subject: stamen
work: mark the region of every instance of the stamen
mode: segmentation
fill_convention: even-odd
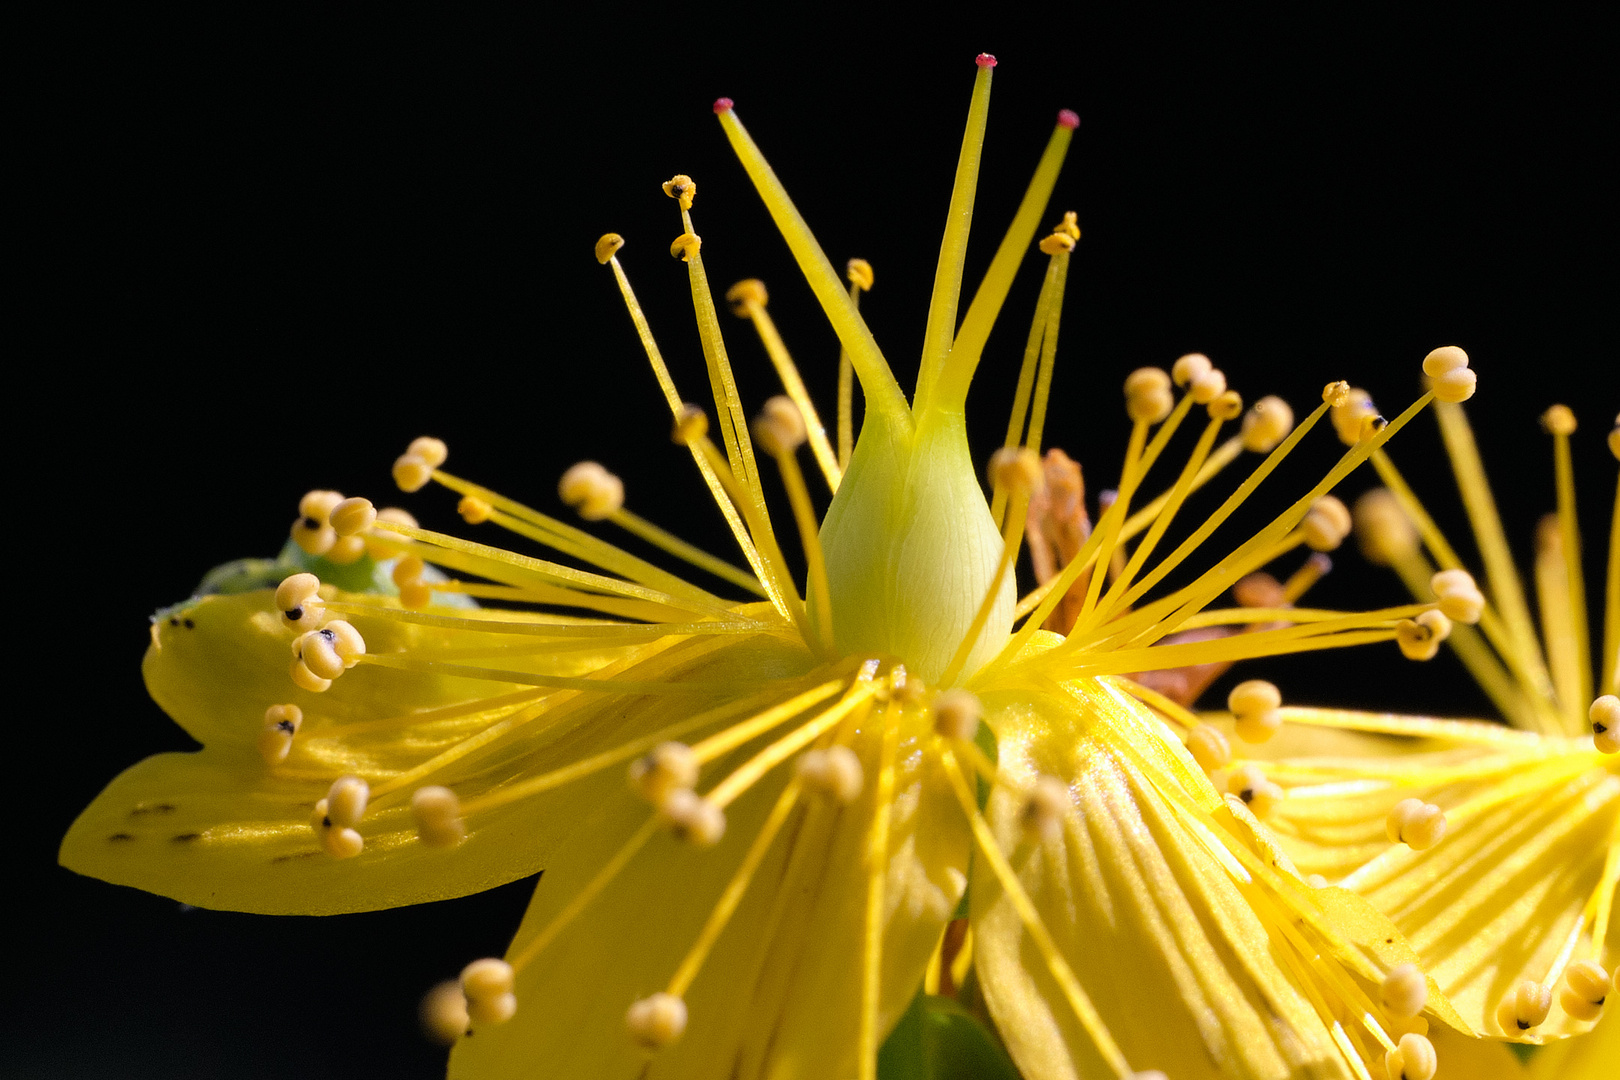
[[[1588,960],[1579,960],[1570,964],[1564,974],[1564,984],[1560,991],[1559,1002],[1566,1014],[1581,1022],[1595,1022],[1601,1014],[1605,1000],[1611,989],[1609,972],[1595,962]]]
[[[369,499],[355,497],[342,500],[331,511],[329,521],[339,538],[344,539],[355,536],[370,528],[377,519],[379,513]]]
[[[496,1025],[507,1022],[516,1012],[518,1002],[514,993],[515,975],[513,967],[505,961],[495,958],[483,958],[468,964],[461,974],[460,985],[466,1000],[468,1015],[473,1023],[481,1025]]]
[[[1551,988],[1528,979],[1517,985],[1499,1004],[1496,1015],[1498,1026],[1505,1034],[1516,1035],[1531,1030],[1544,1022],[1550,1011],[1552,1000]]]
[[[290,576],[282,581],[275,592],[275,605],[282,614],[284,625],[298,631],[309,631],[319,626],[325,615],[324,602],[318,594],[320,583],[315,574],[299,573]]]
[[[1431,579],[1430,585],[1440,604],[1440,609],[1450,620],[1470,624],[1478,623],[1484,608],[1485,600],[1470,574],[1460,569],[1439,571]]]
[[[303,712],[296,704],[271,705],[264,715],[264,728],[259,737],[258,748],[267,765],[277,765],[285,761],[290,752],[294,737],[302,723]]]
[[[853,402],[854,382],[854,371],[847,348],[841,345],[838,368],[837,415],[838,454],[837,461],[841,470],[847,469],[853,452],[854,440]],[[849,282],[849,302],[852,311],[858,311],[861,292],[871,290],[874,278],[870,263],[864,259],[852,258],[846,263],[846,276]]]
[[[394,481],[401,491],[412,493],[418,491],[432,479],[433,472],[448,459],[447,445],[440,439],[424,436],[413,440],[403,455],[396,459],[392,473]]]
[[[1452,621],[1437,609],[1419,614],[1414,620],[1403,620],[1396,625],[1396,641],[1404,656],[1409,660],[1424,661],[1433,659],[1442,643],[1448,639],[1453,629]]]
[[[1553,668],[1558,695],[1573,729],[1579,726],[1581,705],[1592,697],[1591,662],[1585,599],[1585,586],[1580,554],[1579,522],[1576,510],[1573,469],[1568,438],[1576,429],[1575,415],[1566,406],[1554,405],[1543,414],[1543,426],[1554,436],[1555,482],[1557,497],[1557,520],[1565,579],[1562,599],[1554,605],[1562,610],[1563,619],[1556,620],[1543,610],[1543,628],[1549,642],[1548,659]],[[1559,641],[1558,652],[1573,655],[1561,666],[1554,660],[1552,642],[1555,638]]]
[[[1238,797],[1258,819],[1264,820],[1287,795],[1286,790],[1267,778],[1263,770],[1256,764],[1248,763],[1240,766],[1232,771],[1224,788],[1227,792]]]
[[[1280,730],[1283,722],[1280,690],[1273,684],[1263,680],[1248,680],[1237,685],[1228,695],[1228,708],[1236,719],[1236,734],[1246,742],[1253,744],[1265,743]]]
[[[1406,798],[1395,804],[1386,818],[1386,832],[1391,843],[1404,843],[1414,850],[1426,850],[1439,842],[1447,830],[1447,819],[1440,807],[1417,798]]]
[[[623,507],[624,487],[622,480],[595,461],[582,461],[569,468],[559,480],[558,493],[563,502],[573,508],[586,521],[597,521],[609,518]]]
[[[542,930],[512,957],[511,964],[514,970],[521,970],[538,955],[582,911],[606,888],[657,831],[660,824],[660,816],[654,815],[647,820],[597,873]]]
[[[1620,752],[1620,697],[1613,695],[1603,695],[1593,701],[1588,712],[1595,747],[1600,753],[1609,754]]]
[[[1476,389],[1477,375],[1468,368],[1469,359],[1463,350],[1455,346],[1443,346],[1430,352],[1423,361],[1423,371],[1432,381],[1432,386],[1437,400],[1454,405],[1472,397]]]
[[[1055,842],[1062,838],[1065,820],[1071,808],[1071,795],[1067,784],[1056,777],[1042,774],[1036,779],[1027,796],[1021,816],[1022,824],[1027,835],[1034,841]]]
[[[1423,1010],[1427,1002],[1427,979],[1414,963],[1403,963],[1391,969],[1386,975],[1381,986],[1380,999],[1385,1010],[1396,1020],[1409,1020],[1418,1016]]]
[[[1620,692],[1620,479],[1617,479],[1616,493],[1611,520],[1608,566],[1605,585],[1604,648],[1600,686],[1608,692]],[[1607,442],[1613,456],[1620,461],[1620,415],[1617,415],[1615,425],[1610,431]]]
[[[320,556],[330,551],[337,540],[337,533],[330,523],[329,517],[333,508],[343,501],[343,496],[336,491],[313,490],[303,496],[299,504],[299,515],[290,528],[292,539],[308,554]]]
[[[1431,1042],[1426,1036],[1416,1033],[1408,1033],[1401,1036],[1398,1046],[1385,1054],[1385,1068],[1391,1080],[1432,1080],[1438,1069],[1437,1055]]]
[[[933,707],[933,729],[942,737],[967,743],[972,741],[976,736],[982,714],[982,705],[978,697],[970,691],[958,688],[945,691],[936,698]]]
[[[1209,724],[1199,724],[1188,731],[1186,741],[1187,748],[1197,763],[1208,774],[1224,768],[1233,760],[1229,742],[1223,732]]]
[[[710,799],[699,795],[687,788],[676,788],[670,791],[659,806],[659,812],[677,836],[699,847],[713,847],[725,834],[726,820],[723,810]]]
[[[864,775],[858,756],[847,746],[835,745],[824,749],[809,749],[799,758],[796,767],[796,775],[805,789],[843,805],[851,804],[859,795],[864,785]]]
[[[881,986],[885,893],[889,861],[888,845],[895,779],[895,764],[899,725],[893,718],[885,717],[886,722],[881,724],[877,782],[874,797],[873,815],[866,838],[865,865],[867,888],[864,916],[861,1004],[858,1034],[858,1080],[877,1080],[877,1057],[882,1034],[878,1024],[879,999]],[[891,675],[891,686],[904,686],[905,670],[897,666]],[[891,701],[884,712],[894,707]]]
[[[466,999],[458,980],[447,980],[434,986],[423,998],[419,1006],[418,1017],[425,1036],[433,1042],[450,1047],[463,1035],[467,1033],[470,1023]]]
[[[660,1050],[678,1040],[684,1032],[687,1024],[687,1009],[684,1000],[667,993],[659,992],[633,1003],[626,1015],[626,1028],[632,1039],[649,1051]]]
[[[662,808],[676,790],[692,790],[698,780],[700,763],[690,748],[684,743],[669,741],[655,747],[645,755],[633,761],[629,770],[630,785],[655,808]]]
[[[327,853],[335,859],[351,858],[360,854],[364,846],[364,840],[355,828],[363,816],[369,797],[369,787],[363,779],[353,776],[344,776],[333,782],[326,797],[315,803],[311,821],[311,825]]]
[[[450,789],[442,786],[428,786],[416,790],[412,796],[411,809],[416,825],[418,838],[427,846],[435,848],[454,848],[467,836],[458,796]]]
[[[767,400],[761,413],[754,422],[755,437],[761,447],[776,461],[788,494],[808,566],[808,591],[812,624],[818,632],[817,637],[824,655],[834,655],[833,611],[825,560],[820,539],[820,524],[795,455],[797,448],[805,442],[807,427],[805,418],[794,401],[781,395]]]
[[[1352,530],[1352,519],[1349,511],[1339,499],[1328,494],[1314,501],[1300,526],[1304,533],[1306,543],[1313,551],[1324,552],[1336,550]]]

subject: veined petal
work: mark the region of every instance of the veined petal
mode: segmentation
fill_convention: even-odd
[[[525,952],[648,818],[647,806],[624,793],[606,799],[549,863],[507,957],[519,969],[517,1017],[459,1042],[450,1062],[452,1078],[529,1077],[542,1061],[546,1074],[558,1076],[807,1080],[854,1074],[860,1018],[868,878],[863,868],[872,821],[880,730],[878,721],[862,725],[852,742],[867,775],[863,795],[846,807],[805,796],[790,815],[685,997],[689,1019],[683,1038],[650,1057],[631,1042],[624,1028],[628,1005],[666,987],[788,781],[780,769],[729,806],[726,837],[713,849],[697,850],[661,831],[539,953]],[[926,709],[908,708],[900,723],[885,877],[879,1031],[888,1031],[905,1011],[966,882],[967,830],[932,757],[920,748],[932,736]]]

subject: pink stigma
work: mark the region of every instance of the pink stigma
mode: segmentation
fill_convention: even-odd
[[[1057,119],[1057,123],[1072,130],[1078,127],[1080,123],[1080,119],[1077,113],[1068,109],[1064,109],[1059,112]]]
[[[997,62],[996,58],[992,55],[987,53],[981,53],[975,59],[975,64],[981,68],[992,68],[996,66]]]
[[[717,114],[729,111],[734,107],[734,101],[728,97],[719,97],[713,104],[713,110]]]

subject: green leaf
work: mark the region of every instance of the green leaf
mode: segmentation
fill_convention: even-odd
[[[1020,1080],[1020,1075],[994,1034],[954,999],[919,993],[879,1051],[878,1080]]]

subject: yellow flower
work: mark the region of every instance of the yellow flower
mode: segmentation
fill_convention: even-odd
[[[1533,585],[1540,618],[1533,622],[1468,422],[1459,405],[1439,405],[1436,413],[1484,566],[1478,626],[1411,627],[1402,648],[1431,657],[1443,642],[1453,649],[1511,725],[1320,710],[1282,710],[1294,726],[1274,743],[1267,774],[1288,792],[1271,825],[1300,869],[1364,896],[1395,922],[1416,949],[1421,968],[1437,982],[1474,1032],[1538,1044],[1587,1031],[1602,1011],[1620,953],[1620,932],[1612,917],[1620,865],[1620,769],[1616,664],[1620,641],[1620,496],[1611,530],[1601,637],[1595,659],[1588,632],[1570,439],[1577,426],[1571,409],[1553,405],[1541,419],[1553,440],[1558,510],[1537,527]],[[1418,599],[1464,564],[1386,452],[1371,457],[1385,486],[1368,491],[1356,503],[1356,526],[1365,555],[1395,570]],[[1605,1076],[1617,1066],[1610,1020],[1602,1051],[1582,1045],[1531,1057],[1528,1075],[1573,1075],[1576,1060],[1602,1061]],[[1620,458],[1620,426],[1608,443]]]
[[[682,219],[670,253],[687,264],[716,416],[685,403],[662,360],[609,233],[596,255],[614,274],[684,445],[735,536],[746,570],[696,550],[628,511],[618,478],[589,462],[569,471],[559,491],[587,520],[614,523],[759,599],[743,604],[445,470],[447,447],[419,438],[394,466],[405,491],[434,482],[461,494],[460,513],[563,554],[567,564],[430,531],[364,500],[312,491],[292,529],[307,569],[270,590],[204,596],[156,620],[144,671],[153,697],[206,749],[151,758],[118,777],[73,826],[60,856],[70,868],[206,906],[275,913],[354,912],[461,895],[545,870],[505,961],[479,960],[427,1006],[430,1021],[456,1035],[451,1075],[874,1077],[878,1046],[922,985],[972,972],[990,1016],[1030,1080],[1160,1069],[1174,1076],[1359,1076],[1398,1044],[1426,1047],[1416,1009],[1379,1000],[1389,973],[1420,959],[1392,924],[1351,892],[1307,884],[1254,815],[1273,812],[1277,785],[1252,773],[1225,775],[1229,740],[1153,683],[1153,673],[1396,638],[1442,602],[1347,614],[1293,607],[1322,569],[1314,557],[1257,605],[1212,609],[1221,595],[1301,546],[1331,550],[1349,533],[1348,512],[1327,493],[1437,397],[1460,401],[1474,386],[1460,349],[1436,350],[1437,387],[1391,421],[1357,417],[1353,445],[1323,479],[1237,548],[1207,554],[1206,542],[1350,389],[1336,381],[1300,425],[1276,398],[1249,410],[1204,356],[1131,373],[1125,401],[1134,424],[1116,497],[1093,527],[1059,498],[1066,459],[1038,458],[1070,252],[1081,234],[1071,213],[1039,245],[1048,263],[1005,446],[992,460],[987,501],[967,445],[962,407],[985,341],[1042,216],[1077,119],[1062,113],[1024,201],[964,315],[958,303],[994,60],[981,56],[925,334],[917,390],[909,403],[856,309],[872,268],[852,262],[846,289],[726,99],[716,115],[837,333],[865,398],[865,421],[852,447],[853,379],[843,380],[835,449],[766,313],[764,287],[743,282],[727,297],[757,328],[785,387],[751,422],[736,389],[692,214],[697,184],[683,175],[664,185]],[[1264,459],[1213,515],[1166,555],[1160,545],[1186,498],[1248,449]],[[1141,485],[1195,405],[1209,421],[1169,489],[1138,508]],[[802,593],[767,508],[761,450],[781,474],[807,569]],[[1051,565],[1020,600],[1011,570],[1027,526]],[[795,453],[806,442],[834,499],[819,523]],[[940,942],[966,891],[971,945],[945,956]],[[1466,1027],[1435,985],[1422,981],[1429,1017]],[[1195,555],[1208,566],[1185,586],[1157,588]],[[1267,708],[1238,734],[1270,736]]]

